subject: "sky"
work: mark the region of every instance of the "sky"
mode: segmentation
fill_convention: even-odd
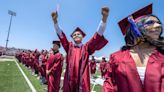
[[[98,30],[96,30],[101,20],[101,8],[104,6],[108,6],[110,9],[110,11],[107,23],[107,27],[104,33],[104,35],[109,42],[102,50],[96,51],[93,55],[98,57],[103,56],[108,57],[112,53],[119,50],[124,44],[124,38],[117,23],[122,19],[127,16],[141,8],[153,2],[153,14],[157,15],[164,24],[164,0],[1,0],[0,3],[0,46],[5,46],[9,26],[10,18],[11,17],[8,13],[8,9],[16,12],[16,16],[13,17],[10,32],[8,47],[12,47],[28,49],[34,50],[37,48],[38,50],[45,49],[49,50],[52,46],[52,40],[59,40],[56,34],[51,16],[51,13],[56,10],[56,7],[59,6],[58,17],[58,23],[63,30],[67,37],[68,41],[73,41],[70,35],[77,26],[81,28],[87,35],[83,40],[83,43],[86,43],[94,34]],[[64,48],[60,48],[61,52],[65,54]]]

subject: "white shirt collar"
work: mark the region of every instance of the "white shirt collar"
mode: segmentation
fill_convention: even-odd
[[[82,43],[78,44],[75,43],[74,45],[78,47],[82,47],[83,44]]]

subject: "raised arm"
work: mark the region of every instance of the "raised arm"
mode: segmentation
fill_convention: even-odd
[[[57,12],[53,12],[51,15],[53,20],[55,29],[57,34],[62,38],[63,37],[62,32],[63,32],[59,25],[58,24],[57,20],[58,16],[58,13]]]
[[[106,24],[109,12],[109,8],[107,7],[103,7],[101,12],[102,16],[102,19],[98,27],[97,31],[91,39],[87,42],[88,46],[88,50],[90,55],[92,54],[97,50],[99,50],[105,46],[108,42],[104,37],[103,34],[105,30],[106,26]]]
[[[102,19],[97,29],[98,34],[101,36],[102,36],[106,28],[106,24],[109,13],[109,8],[107,7],[103,7],[101,11],[102,17]]]
[[[69,42],[66,37],[64,33],[58,24],[58,20],[57,22],[58,17],[58,13],[56,12],[52,12],[52,14],[51,14],[54,24],[55,29],[58,36],[62,44],[62,45],[66,52],[68,52],[69,46]]]

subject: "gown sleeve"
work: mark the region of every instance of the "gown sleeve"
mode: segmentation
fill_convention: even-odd
[[[104,23],[101,21],[97,29],[97,31],[91,39],[87,42],[88,46],[88,50],[90,55],[94,53],[96,50],[100,50],[102,48],[108,43],[107,39],[104,38],[103,34],[105,30],[106,26],[106,23]]]
[[[69,47],[69,43],[70,43],[67,39],[66,35],[65,34],[57,23],[55,24],[54,25],[55,29],[58,36],[65,51],[68,52]]]
[[[114,58],[113,59],[112,54],[110,58],[110,59],[107,65],[106,64],[107,70],[107,71],[105,75],[105,80],[102,87],[102,92],[118,92],[116,83],[115,82],[115,71],[114,73],[115,69]]]

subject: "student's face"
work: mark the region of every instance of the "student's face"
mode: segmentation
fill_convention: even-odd
[[[105,61],[105,58],[102,58],[103,61]]]
[[[56,44],[54,44],[52,49],[55,51],[59,49],[59,46]]]
[[[92,56],[92,60],[94,60],[94,56]]]
[[[150,16],[147,18],[146,19],[144,22],[144,28],[145,32],[144,30],[146,36],[147,36],[153,39],[158,39],[162,31],[162,26],[160,22],[157,18],[153,16]]]
[[[83,37],[81,33],[82,32],[77,31],[73,33],[72,37],[74,41],[74,42],[78,44],[82,42]]]
[[[43,51],[45,52],[42,54],[46,55],[47,53],[47,51]]]
[[[48,54],[52,54],[53,53],[53,49],[52,51],[53,48],[48,52]]]

